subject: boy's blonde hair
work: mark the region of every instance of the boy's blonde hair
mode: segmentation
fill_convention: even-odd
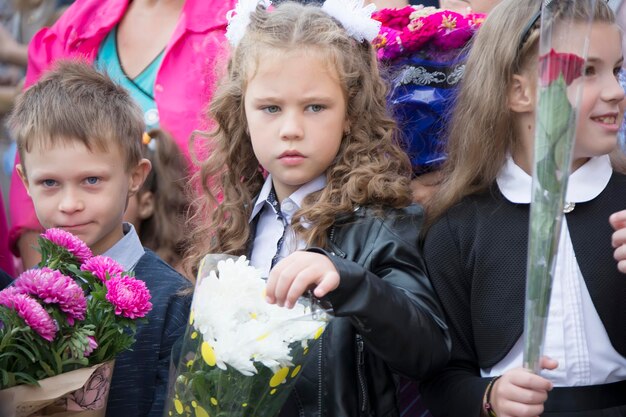
[[[327,171],[327,187],[307,197],[292,221],[295,232],[310,245],[326,245],[328,230],[339,215],[351,213],[357,205],[402,207],[410,203],[411,196],[409,181],[411,167],[407,156],[396,144],[397,128],[386,107],[387,86],[381,78],[376,57],[371,44],[350,37],[340,23],[316,6],[286,2],[268,12],[259,5],[253,14],[246,33],[230,58],[227,75],[215,92],[208,116],[217,122],[217,129],[209,135],[211,156],[201,166],[200,176],[205,196],[199,202],[188,265],[194,266],[203,254],[214,252],[245,254],[251,234],[248,222],[253,203],[264,182],[264,174],[253,151],[247,125],[244,106],[246,87],[261,59],[279,59],[286,54],[303,51],[321,57],[337,75],[346,99],[350,132],[343,137],[337,157]],[[305,221],[310,227],[302,226]]]
[[[110,146],[118,146],[124,156],[127,171],[136,166],[142,158],[141,146],[143,133],[145,129],[142,112],[126,90],[114,82],[105,74],[99,73],[88,64],[80,61],[60,61],[35,84],[27,89],[17,100],[9,120],[9,125],[17,140],[18,151],[23,164],[25,153],[31,151],[35,146],[50,147],[63,142],[81,142],[90,150],[95,148],[106,152]],[[80,161],[68,161],[68,163],[80,163]],[[23,170],[27,174],[27,166]]]
[[[485,191],[493,184],[510,151],[519,145],[520,139],[516,134],[514,113],[508,107],[508,93],[513,76],[534,67],[537,57],[540,19],[536,20],[526,33],[522,33],[541,6],[541,0],[503,0],[490,14],[479,30],[471,48],[450,124],[447,141],[447,159],[443,167],[444,179],[427,209],[427,226],[431,224],[452,206],[468,195]],[[583,23],[591,16],[594,22],[614,23],[614,14],[604,0],[598,0],[594,10],[587,10],[585,3],[571,0],[560,0],[551,2],[556,23],[561,19],[578,19]]]

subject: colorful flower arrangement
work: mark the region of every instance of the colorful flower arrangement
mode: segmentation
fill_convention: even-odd
[[[485,18],[484,14],[471,13],[463,15],[453,11],[418,5],[395,9],[383,9],[376,12],[372,15],[373,19],[380,21],[382,25],[379,34],[372,42],[378,52],[378,58],[382,60],[393,60],[413,54],[421,50],[431,50],[439,54],[463,47],[478,29]]]
[[[151,309],[150,294],[144,282],[135,278],[112,259],[102,256],[93,256],[88,247],[77,237],[60,229],[49,229],[38,238],[42,260],[37,269],[27,270],[16,278],[12,286],[0,291],[0,390],[23,384],[38,385],[41,380],[81,368],[95,365],[114,359],[117,354],[131,347],[134,342],[136,319],[145,317]]]
[[[315,360],[316,355],[307,355],[321,336],[330,318],[320,307],[303,297],[290,309],[268,304],[265,299],[265,282],[259,270],[249,265],[244,256],[237,258],[227,255],[207,255],[202,262],[196,283],[189,323],[183,342],[182,353],[170,393],[169,416],[274,417],[278,414],[289,394],[305,360],[310,356]]]

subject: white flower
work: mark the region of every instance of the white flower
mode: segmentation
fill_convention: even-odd
[[[239,0],[234,9],[229,11],[226,16],[228,21],[228,24],[225,36],[233,47],[236,47],[244,35],[250,22],[250,16],[255,10],[259,3],[263,5],[266,9],[271,5],[271,0]]]
[[[197,284],[192,307],[195,329],[201,333],[203,340],[211,346],[215,354],[217,367],[224,369],[229,365],[245,375],[251,375],[257,372],[254,364],[261,364],[275,371],[282,366],[292,366],[292,359],[290,345],[294,342],[306,343],[326,322],[313,319],[309,307],[298,302],[292,310],[269,304],[265,301],[265,289],[266,283],[259,270],[249,265],[248,261],[243,256],[235,261],[231,258],[217,263],[218,272],[212,271]]]
[[[378,35],[381,23],[371,18],[372,13],[376,10],[375,4],[369,4],[364,7],[364,0],[326,0],[322,6],[322,10],[339,21],[349,35],[360,42],[365,41],[370,42]]]

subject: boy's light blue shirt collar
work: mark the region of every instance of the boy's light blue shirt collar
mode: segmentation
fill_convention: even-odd
[[[110,248],[103,255],[111,258],[120,264],[121,264],[125,271],[132,271],[140,259],[145,253],[144,249],[133,225],[129,223],[123,222],[123,230],[124,236]]]
[[[312,193],[320,190],[326,186],[327,182],[325,173],[324,173],[307,183],[303,185],[287,198],[285,201],[289,200],[294,204],[296,208],[300,208],[305,197]],[[264,206],[267,200],[272,187],[272,181],[271,174],[269,174],[266,179],[264,184],[256,200],[251,214],[249,220],[250,223]],[[287,220],[290,222],[291,218]]]

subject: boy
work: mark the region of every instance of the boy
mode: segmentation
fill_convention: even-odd
[[[166,394],[170,355],[173,342],[183,334],[189,311],[190,297],[182,297],[177,294],[191,285],[183,277],[150,251],[143,248],[133,227],[122,220],[129,198],[138,191],[150,170],[150,162],[141,156],[141,140],[145,128],[142,113],[125,90],[87,65],[79,62],[65,62],[60,64],[24,93],[17,102],[9,122],[15,134],[22,163],[17,170],[34,204],[39,222],[46,228],[56,227],[64,229],[81,238],[96,255],[102,254],[113,258],[127,270],[133,270],[138,278],[145,281],[151,293],[153,306],[146,323],[138,326],[133,350],[117,355],[106,416],[122,417],[162,416]]]

